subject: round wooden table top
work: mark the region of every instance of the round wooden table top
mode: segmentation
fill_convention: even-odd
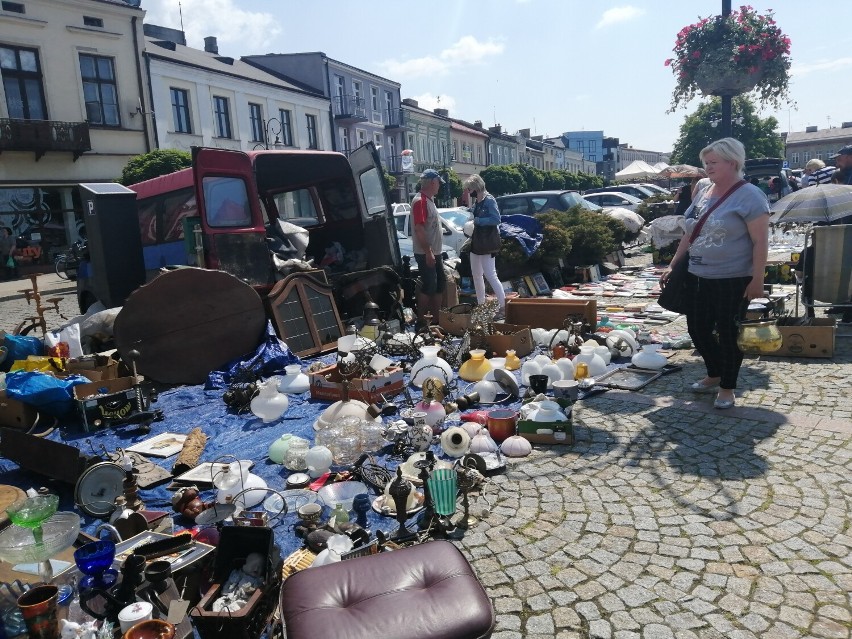
[[[2,484],[0,484],[0,527],[8,523],[9,519],[6,513],[6,508],[10,506],[18,500],[26,497],[26,493],[22,490],[14,486]]]

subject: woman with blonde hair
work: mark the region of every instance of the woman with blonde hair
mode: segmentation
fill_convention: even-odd
[[[726,410],[735,404],[734,392],[743,357],[736,342],[738,328],[737,321],[743,313],[749,300],[763,296],[764,272],[768,249],[769,204],[761,189],[742,180],[746,151],[741,142],[732,138],[725,138],[711,143],[699,153],[712,185],[699,193],[684,215],[686,232],[669,266],[660,278],[662,287],[667,283],[673,266],[688,258],[686,317],[688,332],[706,367],[706,376],[691,385],[691,390],[698,393],[717,393],[713,407]]]
[[[483,304],[486,298],[484,281],[487,280],[496,296],[500,306],[500,316],[505,312],[505,293],[496,272],[496,256],[500,250],[501,243],[499,231],[500,215],[495,198],[487,192],[485,183],[479,174],[472,174],[463,183],[463,188],[467,191],[473,216],[473,231],[470,256],[471,272],[478,304]]]

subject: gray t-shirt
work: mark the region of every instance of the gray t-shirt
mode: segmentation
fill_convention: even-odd
[[[744,184],[712,212],[690,249],[690,259],[689,272],[702,278],[716,279],[752,276],[752,261],[753,243],[747,229],[748,223],[770,212],[767,198],[759,188],[751,184]],[[705,211],[717,201],[719,197],[707,197],[708,189],[703,189],[685,213],[685,230],[688,237]]]

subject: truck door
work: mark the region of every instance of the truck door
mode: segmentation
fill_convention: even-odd
[[[383,176],[383,172],[377,150],[371,141],[352,152],[349,158],[359,197],[368,251],[368,267],[389,266],[399,269],[401,260],[395,224],[391,214],[389,199]]]
[[[252,160],[246,153],[232,150],[192,147],[194,181],[204,241],[205,262],[208,268],[226,271],[254,286],[272,285],[272,263],[265,239],[266,234],[258,196]]]

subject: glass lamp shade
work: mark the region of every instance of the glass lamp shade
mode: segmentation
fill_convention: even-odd
[[[496,401],[497,395],[500,389],[500,385],[495,381],[481,380],[474,385],[474,392],[478,393],[482,403],[492,403]]]
[[[528,360],[523,363],[521,368],[522,382],[524,385],[529,386],[529,377],[532,375],[536,375],[541,374],[541,364],[534,360]]]
[[[278,384],[277,388],[279,393],[294,394],[299,394],[307,391],[310,387],[310,381],[308,375],[301,372],[301,366],[297,364],[285,366],[285,375],[278,378]]]
[[[531,443],[523,437],[518,435],[514,435],[504,440],[501,446],[502,453],[509,457],[524,457],[530,454],[532,450]]]
[[[440,438],[441,446],[445,454],[454,458],[462,457],[469,450],[471,438],[463,428],[457,426],[449,428],[442,433]]]
[[[333,441],[329,443],[329,448],[332,454],[334,463],[341,466],[347,466],[355,463],[361,455],[361,448],[360,437],[358,433],[349,434],[343,433]]]
[[[588,375],[592,377],[599,377],[605,373],[607,367],[603,359],[595,351],[596,345],[593,343],[580,346],[580,354],[575,357],[574,363],[586,363],[588,368]]]
[[[260,384],[259,392],[257,396],[252,399],[250,403],[250,408],[253,414],[263,420],[264,423],[270,423],[281,418],[288,408],[289,402],[285,394],[279,393],[278,388],[278,381],[274,378]]]
[[[288,470],[295,471],[303,471],[307,469],[306,455],[309,449],[309,444],[307,440],[300,440],[296,441],[292,441],[285,454],[283,460],[283,464]]]
[[[470,452],[478,454],[485,453],[495,453],[498,448],[496,443],[492,438],[486,429],[482,428],[476,436],[471,439]]]
[[[385,426],[380,422],[366,420],[362,422],[360,433],[361,446],[362,452],[376,452],[383,448],[387,443],[384,437]]]
[[[517,355],[515,350],[506,350],[505,365],[506,370],[516,370],[520,368],[521,364],[520,360]]]
[[[420,401],[415,405],[414,410],[416,412],[421,412],[425,413],[425,421],[428,426],[434,427],[442,421],[446,416],[446,411],[440,402],[430,401]]]
[[[456,509],[457,481],[457,473],[455,469],[437,469],[432,472],[427,481],[435,512],[440,515],[446,516],[454,514]]]
[[[666,366],[668,362],[665,356],[657,352],[659,345],[647,345],[642,347],[637,353],[632,356],[631,363],[638,368],[653,370],[659,370]]]
[[[252,473],[248,473],[245,481],[230,488],[218,491],[216,499],[217,503],[234,503],[238,511],[256,506],[267,496],[267,483],[260,477]]]
[[[317,478],[328,472],[333,462],[333,455],[330,449],[325,446],[313,446],[307,453],[305,458],[309,475],[313,478]]]
[[[573,380],[575,371],[574,366],[571,360],[566,357],[562,357],[564,358],[557,359],[555,363],[560,370],[562,374],[562,379],[569,380]]]
[[[464,380],[473,382],[481,380],[492,369],[492,365],[485,357],[485,351],[482,349],[474,349],[469,352],[471,357],[460,366],[459,371],[459,377]]]
[[[562,369],[554,363],[552,362],[542,367],[542,373],[540,374],[548,376],[547,388],[551,389],[554,381],[557,381],[563,378]]]
[[[211,481],[218,490],[226,490],[242,484],[246,481],[249,473],[248,464],[235,461],[215,473]]]
[[[426,379],[433,376],[443,377],[447,381],[452,380],[454,375],[452,369],[448,363],[437,355],[440,351],[440,346],[424,346],[420,348],[422,356],[414,365],[411,370],[410,376],[411,384],[417,387],[421,387]]]

